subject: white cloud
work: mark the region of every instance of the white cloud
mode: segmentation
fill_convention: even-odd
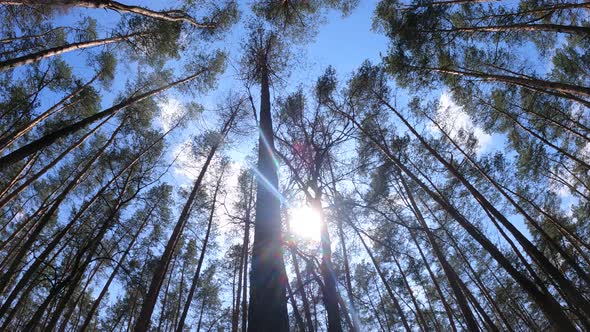
[[[192,148],[191,139],[188,139],[174,146],[172,150],[172,158],[176,158],[173,169],[175,174],[183,176],[187,178],[192,181],[196,179],[200,170],[201,163],[195,157],[192,152]]]
[[[492,136],[484,131],[483,129],[475,125],[468,114],[464,111],[462,107],[456,104],[449,93],[446,91],[441,94],[439,101],[439,107],[436,114],[436,120],[452,139],[460,141],[459,132],[461,129],[465,131],[473,131],[474,134],[478,141],[477,153],[482,153],[489,147],[492,142]],[[440,133],[440,130],[434,124],[430,124],[429,129],[435,133]]]
[[[161,127],[164,132],[168,131],[174,123],[176,123],[179,119],[184,113],[183,108],[181,104],[177,99],[173,98],[168,98],[164,101],[159,103],[160,113],[156,120],[157,125]]]
[[[588,143],[584,145],[584,146],[579,152],[579,157],[583,160],[587,162],[590,162],[590,143]]]

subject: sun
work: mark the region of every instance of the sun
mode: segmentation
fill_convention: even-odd
[[[308,240],[319,242],[321,238],[321,218],[319,212],[308,206],[304,206],[300,207],[289,209],[290,218],[289,221],[290,227],[290,231],[292,234]]]

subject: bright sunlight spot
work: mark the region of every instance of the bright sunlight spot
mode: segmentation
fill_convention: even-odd
[[[303,206],[291,209],[290,210],[290,230],[292,234],[308,240],[312,240],[318,242],[321,240],[320,229],[321,231],[321,220],[319,212],[307,206]]]

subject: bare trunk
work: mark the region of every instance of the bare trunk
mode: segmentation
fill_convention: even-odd
[[[248,305],[247,300],[248,288],[248,284],[249,274],[248,276],[249,252],[250,226],[251,220],[251,211],[254,198],[253,195],[254,180],[255,179],[251,178],[246,211],[245,222],[245,227],[243,243],[244,267],[243,266],[244,273],[243,284],[242,307],[242,316],[241,318],[242,322],[241,331],[246,332],[247,330]]]
[[[582,297],[576,288],[528,239],[498,210],[450,163],[439,154],[416,130],[397,110],[384,100],[380,98],[383,103],[399,118],[428,151],[434,157],[458,180],[459,180],[485,210],[490,212],[514,237],[523,248],[536,262],[542,269],[548,273],[551,277],[564,292],[566,301],[573,307],[581,309],[587,316],[590,316],[590,303]]]
[[[315,191],[317,196],[312,203],[313,208],[319,213],[321,222],[321,239],[322,257],[320,267],[321,274],[324,281],[323,295],[328,316],[328,332],[341,332],[342,328],[340,316],[340,312],[338,302],[338,293],[336,287],[336,282],[332,266],[332,259],[331,242],[328,229],[327,221],[325,218],[321,202],[321,193]],[[313,187],[317,189],[317,185]]]
[[[258,147],[258,163],[256,208],[254,238],[252,256],[250,302],[248,320],[248,332],[267,331],[286,332],[289,328],[286,295],[286,271],[283,257],[279,194],[277,168],[274,155],[274,138],[271,114],[269,76],[267,68],[263,66],[261,84],[260,133]]]
[[[149,32],[142,32],[140,33],[133,33],[128,35],[83,42],[74,43],[56,47],[31,54],[0,62],[0,72],[12,69],[20,66],[37,62],[43,59],[55,56],[72,51],[114,43],[124,41],[134,37],[149,35]]]
[[[103,287],[101,291],[93,303],[79,331],[83,332],[87,330],[93,318],[95,313],[107,292],[111,284],[127,257],[140,234],[146,225],[152,213],[156,208],[156,204],[154,204],[138,229],[135,233],[120,259],[111,273],[107,281]]]
[[[213,24],[207,24],[199,23],[193,18],[185,12],[180,10],[156,11],[140,6],[127,5],[116,1],[102,0],[70,1],[60,0],[43,2],[45,1],[20,0],[1,0],[0,4],[9,5],[37,5],[41,4],[55,6],[73,6],[89,8],[104,9],[109,9],[121,13],[132,13],[156,19],[172,22],[186,22],[198,28],[206,28],[210,29],[216,26]]]
[[[448,29],[440,29],[432,31],[425,31],[428,32],[467,32],[471,33],[476,32],[497,32],[518,31],[516,32],[525,31],[550,32],[587,35],[590,34],[590,27],[576,26],[553,24],[512,24],[508,25],[487,26],[475,27],[459,27]]]

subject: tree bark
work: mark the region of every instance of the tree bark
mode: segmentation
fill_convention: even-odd
[[[279,197],[277,169],[274,154],[274,139],[271,113],[269,79],[269,73],[265,63],[262,69],[261,80],[260,130],[258,148],[258,165],[256,210],[253,249],[252,254],[250,302],[248,320],[248,332],[286,332],[289,328],[287,309],[286,282],[286,273],[283,255],[280,210],[281,201]]]
[[[243,294],[242,299],[242,303],[241,332],[247,332],[248,305],[247,301],[248,287],[248,282],[249,274],[248,276],[249,252],[250,226],[251,220],[251,212],[253,200],[254,199],[253,194],[254,180],[255,179],[251,178],[249,192],[248,197],[248,201],[245,213],[245,227],[243,245],[244,265]]]
[[[542,91],[554,91],[559,93],[564,97],[571,95],[577,96],[590,97],[590,88],[581,86],[532,78],[528,78],[516,76],[492,74],[472,71],[458,70],[447,68],[422,68],[430,71],[453,75],[480,78],[487,81],[492,81],[506,83],[515,85],[530,89]],[[582,99],[581,101],[588,105],[589,102]],[[580,101],[580,99],[576,97],[575,101]]]
[[[130,162],[104,185],[97,192],[90,200],[84,202],[76,214],[69,223],[60,230],[57,235],[54,236],[51,242],[47,245],[45,250],[37,256],[35,260],[23,275],[11,293],[6,299],[0,310],[0,316],[3,317],[18,294],[20,290],[24,288],[29,281],[41,266],[44,261],[51,253],[55,247],[59,244],[61,240],[70,230],[78,220],[90,207],[97,199],[103,195],[112,183],[128,170],[146,153],[156,144],[162,140],[162,139],[175,128],[171,128],[168,132],[165,133],[153,142],[141,152]]]
[[[199,23],[193,18],[185,12],[180,10],[155,11],[144,7],[139,6],[127,5],[116,1],[102,0],[71,1],[59,0],[51,1],[13,0],[2,0],[0,4],[9,5],[39,5],[62,6],[73,6],[100,9],[108,9],[122,13],[132,13],[156,19],[172,22],[186,22],[198,28],[214,28],[215,24],[207,24]]]
[[[134,37],[144,36],[149,34],[151,32],[139,32],[133,33],[127,35],[94,40],[69,44],[52,48],[1,62],[0,63],[0,72],[9,70],[24,65],[38,62],[44,59],[72,51],[114,43],[124,41]]]
[[[30,176],[21,184],[16,188],[6,195],[1,195],[2,199],[0,201],[0,209],[3,208],[34,182],[46,173],[56,165],[73,150],[77,148],[83,144],[87,139],[97,131],[106,123],[112,118],[112,116],[107,118],[103,121],[90,130],[81,137],[73,144],[63,151],[55,158],[46,165],[41,169],[34,174]]]
[[[440,29],[429,31],[423,31],[426,32],[441,32],[446,33],[463,32],[467,32],[471,33],[476,32],[499,32],[518,31],[516,32],[525,31],[550,32],[586,35],[590,34],[590,27],[553,24],[528,24],[524,23],[522,24],[496,25],[472,27],[456,27],[448,29]]]
[[[340,316],[340,312],[338,302],[338,292],[336,288],[336,282],[333,270],[331,256],[332,258],[331,244],[327,221],[324,214],[321,202],[321,194],[314,190],[316,193],[316,197],[312,202],[313,209],[319,213],[321,222],[321,239],[322,257],[320,267],[321,274],[324,281],[323,293],[328,319],[328,332],[341,332],[342,328]],[[317,189],[317,185],[313,187]]]

